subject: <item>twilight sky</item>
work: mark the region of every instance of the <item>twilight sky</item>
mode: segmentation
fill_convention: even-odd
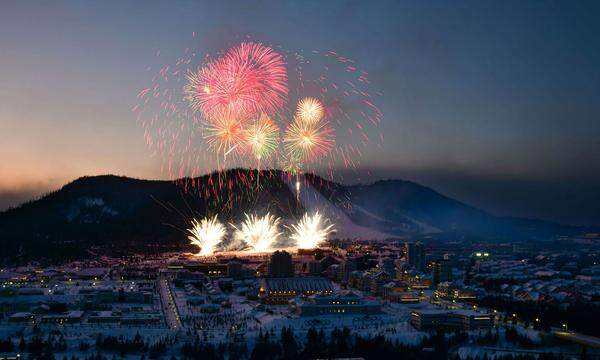
[[[148,66],[157,68],[176,59],[189,45],[213,47],[223,41],[227,46],[246,35],[265,43],[282,45],[285,49],[334,50],[355,60],[384,94],[378,103],[385,116],[381,129],[387,136],[382,148],[371,147],[361,163],[377,177],[412,179],[446,194],[499,215],[513,215],[548,219],[570,224],[600,225],[600,3],[593,1],[304,1],[125,1],[103,2],[79,1],[5,1],[0,2],[0,210],[54,189],[80,176],[111,173],[146,178],[164,178],[159,161],[150,154],[131,109],[138,91],[149,84]],[[191,32],[197,32],[197,44],[191,43]]]

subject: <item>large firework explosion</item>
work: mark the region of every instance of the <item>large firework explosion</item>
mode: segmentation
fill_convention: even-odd
[[[239,226],[233,225],[231,226],[235,229],[234,236],[235,242],[242,248],[249,249],[256,252],[263,252],[271,250],[281,234],[279,230],[280,219],[270,214],[267,214],[261,217],[259,216],[246,214],[244,220]]]
[[[226,234],[226,230],[223,224],[219,223],[216,215],[212,218],[205,218],[200,221],[193,219],[192,222],[192,228],[188,229],[188,231],[191,235],[187,237],[193,245],[197,245],[200,249],[200,251],[197,255],[205,256],[213,254],[217,247],[223,240]]]
[[[331,179],[336,168],[354,168],[358,166],[365,148],[374,142],[378,144],[383,140],[377,129],[382,116],[374,101],[380,93],[373,91],[366,72],[360,70],[352,60],[331,51],[288,52],[255,42],[241,42],[216,56],[189,48],[176,61],[160,68],[152,78],[152,85],[139,92],[137,105],[133,108],[139,122],[144,128],[144,136],[154,155],[161,158],[164,172],[174,179],[185,177],[192,179],[215,169],[219,171],[234,167],[270,169],[274,168],[291,169],[295,174],[316,171]],[[219,192],[197,189],[202,193],[210,195]],[[223,186],[227,182],[219,181],[212,186]],[[196,185],[186,183],[186,190]],[[248,186],[256,186],[255,182],[248,181]]]
[[[367,73],[359,69],[355,62],[332,51],[292,52],[255,42],[243,41],[215,55],[189,48],[175,61],[161,67],[152,78],[152,84],[138,93],[138,103],[132,108],[144,130],[144,137],[154,156],[161,160],[163,172],[180,184],[185,191],[193,190],[206,202],[213,202],[224,210],[234,210],[240,200],[263,194],[259,178],[265,175],[246,170],[224,171],[233,168],[265,168],[268,178],[274,174],[268,169],[284,169],[287,182],[300,204],[303,173],[317,172],[330,180],[334,178],[334,169],[352,169],[357,167],[366,148],[372,143],[380,144],[383,138],[377,129],[382,117],[374,99],[381,94],[372,89]],[[279,236],[279,220],[271,216],[259,217],[251,215],[236,229],[232,244],[242,243],[246,248],[258,251],[271,248]],[[225,247],[222,240],[214,244],[206,232],[218,230],[216,218],[193,224],[191,233],[202,253],[207,254]],[[295,229],[317,243],[332,229],[320,224],[319,215],[307,216]],[[207,182],[196,181],[199,175],[210,173]]]
[[[334,143],[334,132],[327,122],[321,120],[317,121],[304,121],[297,117],[287,128],[284,138],[284,143],[288,158],[301,160],[303,162],[314,161],[327,154],[331,149]]]
[[[226,112],[231,113],[239,117],[243,117],[262,112],[272,114],[279,110],[285,102],[288,93],[287,76],[283,57],[272,49],[261,44],[249,42],[245,42],[232,48],[222,57],[208,63],[195,71],[187,71],[188,84],[183,88],[193,110],[200,110],[204,116],[210,119],[216,114]]]
[[[292,233],[289,238],[294,241],[298,249],[313,249],[318,247],[326,241],[329,234],[335,230],[333,224],[329,224],[327,219],[323,218],[321,214],[317,211],[313,215],[305,214],[298,223],[290,226]]]

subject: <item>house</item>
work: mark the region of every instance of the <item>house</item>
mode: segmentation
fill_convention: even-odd
[[[361,314],[377,314],[381,312],[381,303],[376,301],[367,301],[355,293],[350,291],[341,294],[333,295],[316,294],[305,298],[290,300],[290,306],[295,310],[298,315],[303,316],[338,315]]]
[[[494,323],[494,315],[490,314],[481,313],[471,310],[416,310],[411,312],[410,323],[418,330],[430,330],[442,328],[445,329],[467,331],[477,329],[485,329],[493,327]]]
[[[329,279],[318,277],[293,277],[291,278],[263,278],[260,280],[259,293],[259,297],[263,303],[274,304],[287,304],[290,299],[300,295],[310,296],[319,293],[327,295],[333,293],[333,285]]]

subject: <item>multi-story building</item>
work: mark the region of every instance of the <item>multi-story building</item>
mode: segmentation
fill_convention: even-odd
[[[284,251],[275,251],[271,256],[269,261],[268,268],[268,276],[277,278],[290,277],[294,277],[294,267],[291,256],[288,252]]]
[[[321,263],[318,261],[314,260],[309,262],[308,262],[307,266],[309,275],[316,276],[322,275],[321,274],[322,270],[321,267]]]
[[[242,278],[244,275],[243,266],[241,262],[234,260],[227,262],[227,275],[232,278],[237,279]]]
[[[381,269],[391,276],[395,276],[395,268],[394,259],[393,259],[389,257],[385,257],[381,259],[380,260],[380,265]]]
[[[356,258],[349,258],[344,261],[340,263],[340,279],[343,281],[348,281],[350,274],[354,271],[358,269],[358,262]]]
[[[433,285],[436,286],[443,282],[452,282],[452,268],[450,262],[446,260],[438,260],[433,263]]]
[[[190,262],[181,266],[173,265],[168,266],[167,269],[175,270],[179,270],[186,269],[191,272],[198,272],[202,273],[207,276],[212,277],[218,277],[227,276],[227,264],[215,263]]]
[[[390,275],[386,272],[385,271],[381,271],[372,275],[370,280],[370,292],[374,295],[378,295],[378,296],[382,295],[383,290],[383,286],[388,283],[391,279]]]
[[[310,296],[302,299],[296,299],[291,304],[295,309],[296,313],[301,316],[317,316],[333,314],[337,315],[342,314],[377,314],[381,312],[381,303],[377,301],[368,301],[353,292],[346,292],[348,293],[337,295],[322,295],[322,294]]]
[[[456,329],[465,331],[484,328],[491,328],[494,324],[494,315],[490,314],[480,313],[470,310],[416,310],[411,313],[410,323],[418,330],[429,330],[442,328],[452,330]]]
[[[451,283],[447,282],[442,282],[438,284],[434,293],[438,297],[443,299],[460,301],[463,302],[471,302],[477,299],[476,295],[474,291],[470,289],[456,286]]]
[[[417,270],[422,271],[424,270],[426,266],[424,245],[420,242],[412,243],[406,242],[405,245],[406,261],[407,259],[408,266]]]
[[[416,303],[420,302],[420,296],[411,290],[407,283],[397,280],[389,282],[382,287],[382,298],[388,301],[398,303]]]
[[[260,280],[259,297],[263,303],[274,304],[285,304],[291,299],[297,296],[302,295],[308,296],[320,293],[320,294],[329,295],[333,293],[333,284],[327,279],[319,277],[296,277],[294,278],[264,278]]]

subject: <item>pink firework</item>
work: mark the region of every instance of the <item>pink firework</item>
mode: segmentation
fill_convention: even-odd
[[[294,174],[314,172],[331,179],[338,168],[357,169],[365,153],[375,146],[382,147],[383,137],[378,128],[384,116],[376,104],[382,95],[369,80],[368,73],[362,70],[353,60],[331,51],[311,51],[293,52],[270,48],[257,43],[247,41],[225,49],[216,56],[192,47],[188,48],[175,60],[155,68],[146,68],[151,74],[151,82],[137,94],[138,101],[132,109],[144,131],[143,135],[154,156],[161,161],[161,170],[172,179],[186,178],[178,182],[186,191],[195,187],[206,197],[219,197],[219,190],[241,183],[254,188],[256,182],[250,173],[240,171],[234,180],[220,177],[205,184],[197,182],[194,177],[216,170],[261,165],[266,169],[280,164],[282,168]],[[270,143],[257,122],[264,114],[272,120],[272,126],[280,135]],[[255,140],[249,139],[253,131],[257,132]],[[268,164],[259,164],[269,158]],[[247,145],[254,141],[252,149]]]
[[[239,118],[246,118],[253,115],[262,113],[273,114],[281,108],[286,101],[288,92],[287,81],[287,75],[283,57],[272,49],[261,44],[249,42],[230,49],[224,56],[211,62],[196,72],[187,73],[188,83],[184,90],[193,109],[201,111],[206,118],[213,118],[215,114],[226,112],[234,114]]]

